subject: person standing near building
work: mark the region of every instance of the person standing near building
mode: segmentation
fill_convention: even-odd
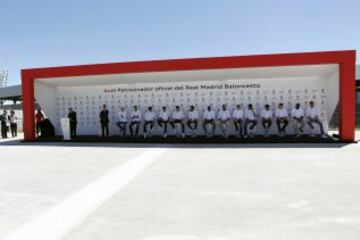
[[[317,110],[316,110],[314,101],[310,101],[309,103],[309,107],[306,112],[306,114],[308,121],[307,120],[309,127],[310,127],[312,132],[311,135],[315,135],[313,133],[314,128],[313,123],[315,123],[319,126],[321,134],[322,137],[326,137],[324,131],[323,124],[320,119],[319,119]]]
[[[233,112],[232,117],[233,117],[233,121],[235,128],[236,136],[238,133],[241,138],[243,135],[243,123],[244,113],[242,109],[240,104],[238,104]]]
[[[264,109],[261,112],[261,122],[265,132],[265,136],[268,136],[269,134],[269,128],[270,128],[272,124],[272,120],[273,114],[270,108],[270,105],[268,104],[266,104]]]
[[[248,104],[248,108],[245,111],[245,117],[244,132],[244,136],[247,137],[248,135],[248,126],[250,123],[250,130],[253,130],[257,124],[256,115],[252,104]]]
[[[109,112],[107,108],[106,104],[104,104],[102,110],[101,110],[99,115],[101,127],[102,133],[102,137],[109,137]]]
[[[133,110],[130,115],[130,120],[131,122],[129,127],[130,129],[130,133],[132,137],[134,137],[138,136],[140,126],[141,118],[141,113],[137,106],[133,106]],[[134,130],[134,126],[135,128],[135,133]]]
[[[7,138],[8,127],[8,123],[9,119],[8,118],[7,111],[5,110],[4,109],[3,114],[0,115],[1,128],[1,132],[2,138]]]
[[[12,136],[13,137],[17,137],[17,115],[16,117],[15,112],[16,111],[12,110],[11,109],[9,119],[11,132]]]
[[[222,131],[224,137],[227,137],[227,126],[228,122],[230,119],[231,118],[229,110],[227,110],[227,108],[226,104],[222,104],[222,110],[221,108],[218,114],[218,119],[220,127],[220,128]]]
[[[205,136],[214,136],[216,128],[215,119],[215,112],[212,110],[210,104],[205,110],[203,114],[203,131],[204,129]],[[209,126],[212,130],[211,132],[207,130]]]
[[[172,115],[172,119],[171,123],[170,123],[174,130],[175,128],[176,132],[178,129],[178,125],[180,125],[181,129],[181,135],[184,139],[185,137],[185,132],[184,117],[184,113],[180,110],[180,106],[176,106],[175,109],[175,110]]]
[[[76,110],[75,112],[73,108],[69,108],[68,119],[69,117],[70,129],[70,134],[71,138],[75,138],[77,135],[77,115]]]
[[[195,106],[193,105],[191,105],[188,114],[188,118],[187,125],[192,132],[192,136],[195,136],[195,133],[197,129],[198,123],[199,115],[197,110],[195,110]]]
[[[280,136],[281,136],[286,133],[286,128],[289,122],[288,119],[288,114],[285,108],[284,107],[283,103],[279,103],[278,106],[278,108],[276,110],[276,121],[278,129],[278,132]]]
[[[296,103],[294,109],[292,109],[291,117],[293,118],[295,131],[297,135],[298,136],[299,136],[299,132],[302,133],[303,133],[304,121],[304,114],[303,109],[300,108],[300,103]]]
[[[41,134],[41,130],[44,119],[44,116],[40,107],[39,109],[38,107],[37,112],[35,116],[36,122],[36,134],[38,138]]]
[[[144,115],[144,123],[143,127],[144,137],[145,138],[152,135],[152,131],[154,126],[154,123],[156,119],[156,115],[151,106],[150,105]],[[149,126],[149,130],[148,132],[148,128]]]
[[[126,136],[127,120],[128,122],[127,115],[128,117],[127,112],[124,107],[121,107],[119,112],[118,113],[118,121],[116,125],[119,127],[120,131],[120,135],[122,136]]]
[[[163,129],[163,137],[166,138],[167,136],[167,130],[169,118],[169,114],[167,110],[166,106],[163,106],[159,114],[158,122],[157,120],[159,126]]]

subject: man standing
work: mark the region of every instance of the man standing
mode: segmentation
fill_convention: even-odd
[[[292,113],[291,115],[293,119],[294,123],[295,133],[296,131],[297,136],[299,136],[299,132],[302,133],[303,133],[304,122],[303,117],[304,119],[304,114],[303,109],[300,108],[300,103],[296,103],[294,109],[292,109]]]
[[[198,119],[199,117],[198,112],[193,105],[191,105],[188,114],[188,118],[187,125],[192,132],[192,136],[195,136],[195,133],[197,129],[198,123]]]
[[[269,136],[269,128],[271,127],[272,123],[272,118],[273,114],[270,108],[270,105],[268,104],[266,104],[264,109],[262,110],[261,115],[262,121],[262,125],[264,129],[265,133],[265,136]]]
[[[310,126],[312,132],[311,135],[315,135],[313,133],[314,128],[313,123],[314,123],[318,124],[321,132],[322,137],[326,137],[324,132],[323,125],[318,116],[317,110],[316,110],[314,101],[310,101],[309,103],[309,107],[306,112],[306,114],[308,121],[307,121],[309,126]]]
[[[239,137],[243,136],[243,123],[244,113],[242,109],[240,104],[238,104],[233,112],[233,120],[235,128],[235,132],[241,136]]]
[[[69,108],[68,119],[69,117],[70,129],[70,134],[71,138],[75,138],[77,134],[76,135],[77,123],[77,113],[72,109],[74,108]]]
[[[107,110],[107,106],[104,104],[99,116],[100,118],[101,127],[102,131],[102,137],[109,137],[109,111]]]
[[[174,113],[173,111],[171,125],[177,132],[177,125],[180,125],[181,127],[181,134],[184,139],[185,137],[185,130],[184,119],[184,115],[182,111],[180,110],[180,106],[176,106],[175,111]]]
[[[203,120],[203,127],[205,135],[209,137],[214,135],[215,133],[215,127],[216,129],[215,120],[215,112],[212,110],[210,104],[204,112],[203,115],[204,122]],[[210,127],[212,128],[212,131],[210,132],[207,130],[209,126]]]
[[[11,109],[9,119],[11,132],[12,136],[13,137],[17,137],[17,115],[16,117],[15,112],[16,111],[12,110]]]
[[[117,126],[119,127],[120,131],[120,135],[122,136],[126,136],[127,117],[127,113],[124,107],[120,107],[120,111],[118,113],[118,119]]]
[[[277,121],[276,121],[278,129],[278,131],[281,137],[285,132],[286,134],[286,128],[289,122],[288,119],[288,114],[285,108],[284,107],[283,103],[279,103],[278,106],[278,107],[276,110],[276,115]]]
[[[153,125],[154,127],[154,122],[156,119],[156,115],[153,111],[151,106],[149,106],[147,111],[145,112],[144,117],[144,123],[143,127],[144,137],[145,139],[148,135],[150,136],[152,135]],[[148,125],[149,127],[149,135],[148,132]]]
[[[37,137],[39,137],[41,133],[41,130],[44,119],[44,116],[41,109],[39,108],[38,107],[37,112],[35,116],[36,122],[36,133]]]
[[[160,111],[158,120],[158,124],[163,130],[163,137],[166,138],[167,136],[167,130],[169,118],[168,110],[167,112],[166,106],[163,106],[161,111]]]
[[[244,133],[245,137],[247,137],[248,133],[248,126],[250,123],[250,130],[253,130],[257,124],[256,115],[253,108],[252,104],[248,104],[248,108],[245,111],[245,116]],[[250,134],[253,135],[253,133]]]
[[[138,136],[140,126],[141,118],[141,113],[137,106],[134,106],[130,116],[130,120],[131,122],[129,127],[130,129],[130,133],[132,137],[134,137]],[[135,128],[135,134],[134,131],[134,126]]]
[[[227,109],[226,105],[224,103],[218,114],[218,119],[220,127],[222,131],[224,137],[227,137],[227,124],[230,119],[231,118],[230,113]]]
[[[1,132],[2,138],[7,138],[7,134],[8,128],[7,130],[8,120],[9,120],[7,115],[7,111],[5,110],[4,109],[3,114],[0,115],[1,128]]]

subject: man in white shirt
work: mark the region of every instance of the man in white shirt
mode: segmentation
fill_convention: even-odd
[[[230,113],[227,109],[226,105],[224,103],[218,114],[218,119],[220,127],[222,131],[224,137],[227,137],[227,131],[226,133],[227,125],[227,124],[230,119],[231,118]]]
[[[180,125],[181,127],[181,134],[184,139],[185,135],[185,130],[184,119],[184,115],[182,111],[180,110],[180,106],[176,106],[175,110],[172,115],[172,121],[170,123],[173,128],[177,130],[176,125]]]
[[[211,108],[211,106],[208,106],[206,110],[204,111],[203,116],[203,126],[204,132],[206,136],[213,136],[215,132],[216,125],[215,124],[215,113]],[[207,130],[209,126],[210,127],[212,128],[212,131],[210,132]]]
[[[318,117],[318,115],[317,111],[315,107],[315,103],[312,101],[309,102],[309,107],[306,112],[306,115],[308,120],[307,122],[313,132],[314,128],[313,123],[314,123],[318,124],[320,129],[321,133],[322,136],[326,136],[325,135],[322,122],[320,120]]]
[[[145,139],[148,135],[151,136],[155,120],[156,120],[156,115],[151,106],[150,105],[144,115],[144,123],[143,127],[144,137]],[[148,125],[149,127],[149,133],[148,130]]]
[[[292,111],[291,115],[292,117],[294,122],[294,126],[296,134],[299,135],[298,132],[303,133],[304,121],[304,113],[302,108],[300,108],[300,103],[296,103],[295,106],[294,110],[293,108]]]
[[[270,108],[270,105],[268,104],[266,104],[264,109],[261,111],[262,125],[265,131],[265,136],[268,136],[269,134],[269,128],[270,128],[272,124],[272,120],[273,114]]]
[[[127,135],[126,134],[126,127],[128,119],[127,118],[127,113],[125,109],[123,108],[125,107],[121,107],[119,112],[118,113],[118,122],[115,124],[119,127],[120,131],[120,135],[123,136]]]
[[[289,122],[288,119],[288,114],[285,108],[284,107],[283,103],[279,103],[278,106],[278,107],[276,110],[276,121],[278,129],[279,134],[281,135],[285,133],[286,133],[286,128]]]
[[[188,118],[187,125],[190,129],[192,131],[192,135],[195,136],[195,134],[198,124],[198,119],[199,117],[198,112],[193,105],[191,105],[188,114]]]
[[[250,130],[253,130],[257,124],[256,115],[254,110],[252,104],[248,104],[248,108],[245,111],[245,118],[244,131],[244,135],[247,136],[248,130],[248,125],[251,124],[250,126]]]
[[[167,130],[169,119],[169,114],[166,108],[166,106],[163,106],[162,109],[159,114],[158,121],[157,121],[159,126],[163,129],[163,137],[166,138],[167,136]]]
[[[243,135],[243,129],[242,125],[243,123],[244,113],[242,109],[240,104],[238,104],[233,112],[232,117],[233,117],[233,121],[235,128],[235,132],[241,136]]]
[[[139,130],[141,119],[141,113],[137,106],[135,106],[134,105],[133,110],[130,115],[130,120],[131,122],[129,127],[130,129],[131,136],[134,137],[138,136]],[[134,126],[135,128],[135,133],[134,130]]]

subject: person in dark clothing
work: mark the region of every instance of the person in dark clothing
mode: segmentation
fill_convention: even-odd
[[[36,133],[37,137],[39,137],[41,133],[41,127],[44,120],[44,115],[43,115],[41,110],[40,107],[37,111],[36,116],[35,114],[36,122]]]
[[[9,118],[8,120],[7,112],[8,111],[4,110],[3,114],[0,115],[1,128],[1,132],[2,138],[7,138],[8,124],[7,125]]]
[[[102,137],[109,137],[109,111],[107,110],[107,106],[104,104],[99,116],[100,117],[100,121],[102,130]]]
[[[76,111],[73,110],[73,108],[69,108],[68,119],[69,117],[70,129],[70,134],[71,138],[75,138],[77,134],[76,135],[77,121],[77,115]]]

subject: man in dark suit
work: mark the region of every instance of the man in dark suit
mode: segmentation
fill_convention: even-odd
[[[75,138],[76,136],[77,119],[77,113],[72,109],[74,108],[69,108],[68,119],[69,117],[70,127],[70,134],[71,138]]]
[[[102,137],[109,137],[109,111],[107,110],[107,106],[104,104],[99,116],[100,117],[100,121],[102,130]]]

